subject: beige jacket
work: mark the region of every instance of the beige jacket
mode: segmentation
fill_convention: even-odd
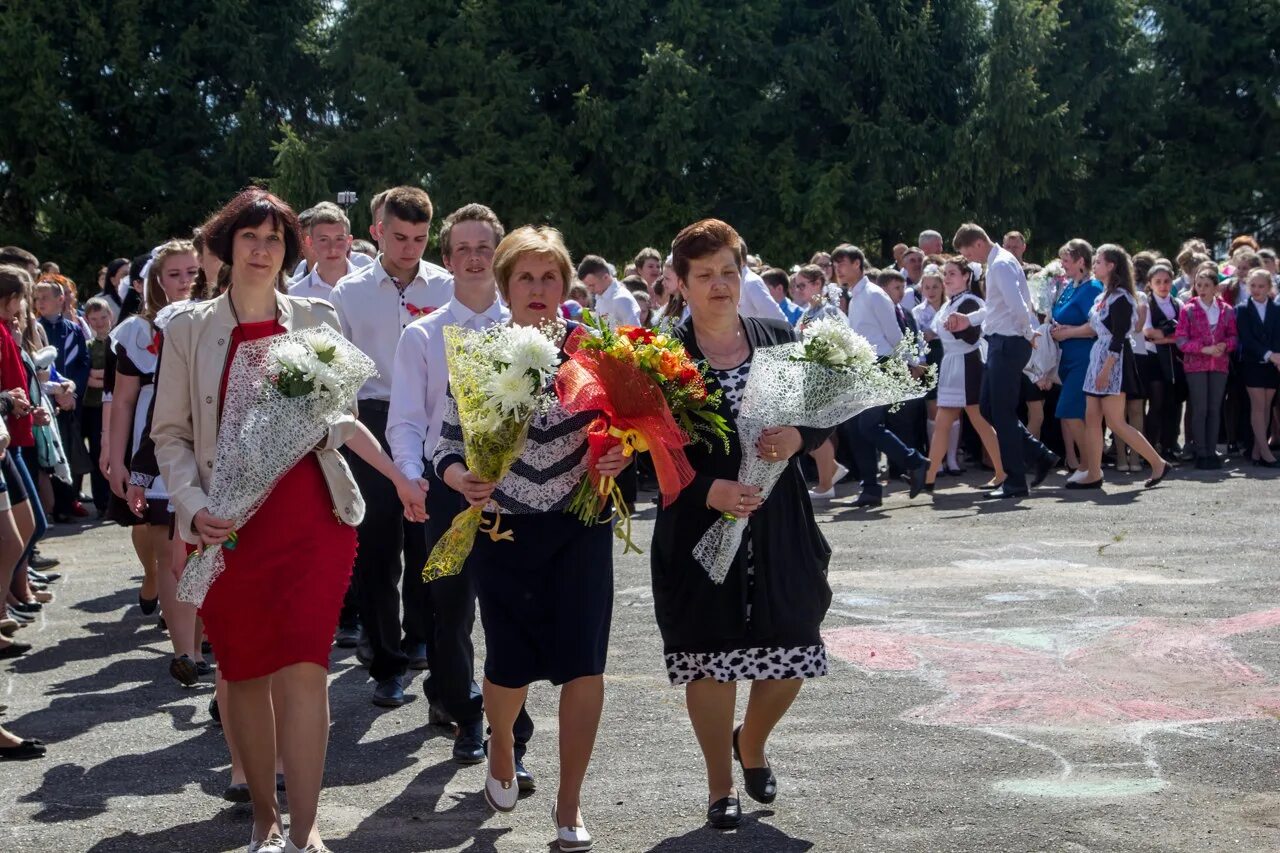
[[[207,490],[215,462],[220,403],[220,387],[235,322],[226,295],[213,300],[194,304],[192,308],[174,317],[166,327],[151,429],[158,464],[175,509],[176,529],[185,541],[195,544],[199,541],[191,525],[196,514],[209,505]],[[351,526],[359,525],[365,513],[364,502],[347,464],[338,450],[355,432],[354,412],[331,427],[327,439],[317,452],[337,519]],[[332,306],[323,300],[276,295],[281,326],[290,331],[326,325],[339,329],[338,317]]]

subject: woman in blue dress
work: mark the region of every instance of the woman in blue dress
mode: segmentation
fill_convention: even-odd
[[[1069,241],[1059,249],[1059,258],[1070,281],[1056,299],[1052,313],[1053,324],[1051,334],[1060,347],[1059,373],[1061,390],[1055,412],[1062,426],[1067,466],[1073,469],[1072,477],[1078,480],[1086,476],[1087,470],[1082,454],[1085,444],[1085,411],[1084,377],[1090,363],[1090,353],[1096,333],[1089,323],[1089,314],[1104,288],[1090,273],[1095,249],[1086,241],[1078,238]]]

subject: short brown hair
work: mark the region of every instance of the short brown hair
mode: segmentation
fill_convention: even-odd
[[[635,257],[633,262],[637,270],[642,269],[646,261],[651,259],[657,261],[660,267],[662,266],[663,258],[656,248],[648,247],[641,249]]]
[[[1200,263],[1196,268],[1192,280],[1192,286],[1201,276],[1207,276],[1212,278],[1215,283],[1219,283],[1221,278],[1219,266],[1214,262],[1210,260]]]
[[[16,266],[25,269],[29,276],[34,276],[38,270],[39,264],[37,257],[27,250],[14,246],[0,247],[0,265]]]
[[[775,267],[765,269],[760,275],[765,284],[770,287],[781,287],[785,290],[790,286],[790,278],[784,270]]]
[[[493,269],[499,291],[505,302],[509,295],[509,282],[516,263],[525,255],[532,254],[549,258],[555,261],[561,273],[563,282],[560,300],[564,301],[573,282],[574,272],[570,254],[560,231],[549,226],[523,226],[508,234],[499,244],[494,254]]]
[[[470,203],[450,213],[443,222],[440,237],[440,247],[442,256],[448,256],[452,251],[451,238],[453,229],[458,223],[471,221],[486,223],[492,227],[494,234],[495,246],[502,241],[505,235],[505,229],[501,222],[492,209],[485,205],[477,203]]]
[[[1231,241],[1229,253],[1233,255],[1238,250],[1242,248],[1247,248],[1256,252],[1260,246],[1257,240],[1253,237],[1249,235],[1238,235]]]
[[[233,260],[234,236],[239,230],[257,227],[268,221],[281,230],[285,244],[285,254],[280,275],[282,281],[285,270],[290,270],[296,265],[301,249],[301,236],[297,215],[289,205],[277,196],[261,188],[251,187],[240,192],[201,226],[206,245],[225,265],[223,274],[229,275]],[[194,246],[188,243],[189,251],[194,251]]]
[[[1024,244],[1026,243],[1026,239],[1022,232],[1016,230],[1012,230],[1003,235],[1003,240],[1009,240],[1011,237],[1016,239],[1020,242]]]
[[[797,272],[797,275],[808,280],[812,280],[816,279],[825,281],[825,274],[821,267],[811,263],[802,266]]]
[[[953,238],[953,247],[958,251],[968,247],[980,241],[985,240],[989,242],[989,237],[982,227],[973,223],[964,223],[958,229]]]
[[[413,224],[430,223],[433,217],[433,206],[428,194],[420,188],[411,186],[401,186],[392,189],[387,192],[383,207],[383,219],[390,215],[402,221]]]
[[[381,218],[379,214],[382,212],[389,189],[378,192],[369,202],[371,221],[373,224],[377,224]]]
[[[692,260],[706,257],[726,248],[732,250],[739,269],[744,265],[744,245],[736,230],[721,220],[709,218],[694,223],[681,230],[673,241],[671,250],[673,268],[679,280],[686,280]]]
[[[311,208],[311,216],[305,227],[308,235],[315,225],[328,224],[337,224],[342,225],[346,232],[350,232],[350,222],[348,217],[341,207],[332,202],[324,201]]]

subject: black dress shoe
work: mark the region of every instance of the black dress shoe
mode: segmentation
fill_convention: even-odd
[[[1047,457],[1042,457],[1036,464],[1035,471],[1030,483],[1030,487],[1034,488],[1040,486],[1052,471],[1057,469],[1061,460],[1057,455],[1051,454]]]
[[[875,508],[882,506],[882,499],[868,494],[862,494],[853,504],[853,508]]]
[[[735,759],[739,764],[743,774],[746,791],[753,800],[763,804],[770,804],[776,799],[777,791],[776,779],[766,758],[766,766],[762,768],[748,768],[743,764],[739,748],[739,734],[742,726],[738,726],[733,733],[733,754]]]
[[[44,757],[47,751],[46,745],[36,740],[23,740],[20,744],[10,747],[0,747],[0,760],[29,760]]]
[[[339,626],[335,635],[334,645],[340,648],[356,648],[360,640],[361,633],[359,625],[348,627]]]
[[[993,500],[1012,499],[1027,497],[1029,496],[1029,490],[1018,490],[1010,488],[1005,485],[1001,485],[995,489],[986,493],[986,497]]]
[[[452,750],[452,756],[455,763],[466,766],[481,764],[485,759],[485,750],[484,727],[483,721],[475,721],[469,723],[459,724],[459,731]]]
[[[1164,468],[1158,476],[1154,476],[1146,480],[1144,484],[1144,488],[1149,489],[1155,487],[1163,480],[1170,470],[1171,466],[1166,461]]]
[[[400,677],[396,676],[378,682],[375,688],[372,701],[375,706],[389,708],[397,708],[403,706],[405,702],[404,690]]]
[[[1090,482],[1066,482],[1065,488],[1071,490],[1086,490],[1101,489],[1104,479],[1100,478]]]
[[[517,787],[521,793],[533,793],[536,789],[536,784],[533,774],[526,769],[521,760],[517,759],[515,763]]]
[[[38,552],[34,552],[30,557],[28,561],[29,568],[33,568],[41,571],[52,568],[60,565],[60,560],[42,555]],[[50,575],[51,579],[55,579],[61,575],[54,576]]]
[[[210,699],[208,707],[208,712],[213,723],[218,726],[221,726],[221,722],[220,711],[216,697]]]
[[[235,783],[227,786],[222,794],[222,798],[227,801],[235,803],[247,803],[251,802],[250,792],[247,783]]]
[[[914,499],[923,490],[928,470],[928,465],[922,465],[911,471],[908,476],[909,480],[909,498]]]
[[[707,820],[710,826],[717,829],[736,829],[741,823],[741,812],[739,800],[731,796],[717,801],[709,807],[707,814]]]
[[[35,614],[42,610],[43,604],[33,601],[31,602],[22,602],[10,605],[11,608],[20,612],[28,614]]]
[[[190,687],[198,683],[199,677],[197,666],[193,660],[186,654],[171,660],[169,667],[169,672],[171,676],[185,687]]]
[[[408,668],[418,671],[425,671],[431,669],[427,657],[427,648],[425,643],[421,644],[413,644],[408,647],[404,651],[409,660]]]
[[[195,667],[198,677],[207,677],[213,674],[215,670],[213,666],[205,660],[196,661]]]

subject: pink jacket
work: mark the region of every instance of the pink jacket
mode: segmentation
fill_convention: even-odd
[[[1238,338],[1234,310],[1222,299],[1215,300],[1220,313],[1216,327],[1210,327],[1208,313],[1199,298],[1194,298],[1188,302],[1180,317],[1175,334],[1176,342],[1184,355],[1184,367],[1187,373],[1206,372],[1228,373],[1230,356],[1237,346]],[[1226,347],[1222,356],[1208,356],[1201,352],[1202,348],[1224,342]]]

